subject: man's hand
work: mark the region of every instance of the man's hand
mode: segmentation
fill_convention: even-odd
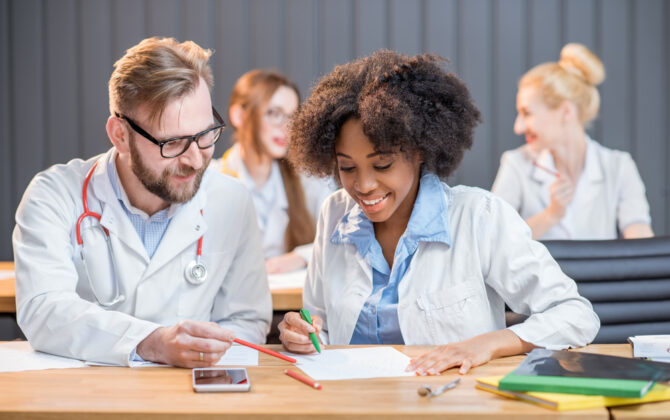
[[[235,337],[234,332],[223,328],[213,322],[208,322],[184,320],[173,326],[158,328],[137,345],[137,354],[145,360],[181,367],[192,368],[214,366],[231,346]]]

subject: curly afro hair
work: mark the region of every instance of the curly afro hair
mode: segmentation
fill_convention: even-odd
[[[386,152],[400,151],[408,155],[418,152],[428,170],[445,179],[455,170],[462,159],[465,150],[472,147],[474,128],[481,119],[467,88],[454,74],[445,72],[446,60],[436,55],[426,54],[410,57],[388,50],[380,50],[369,56],[337,67],[318,82],[311,95],[296,113],[289,126],[290,138],[289,159],[296,168],[312,175],[321,176],[337,175],[335,163],[335,142],[342,126],[349,118],[359,118],[364,132],[377,151]]]

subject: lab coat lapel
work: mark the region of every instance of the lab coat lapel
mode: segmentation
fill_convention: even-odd
[[[108,169],[108,165],[113,164],[112,155],[115,149],[112,149],[101,157],[97,167],[92,175],[89,187],[89,193],[88,204],[91,211],[99,212],[101,215],[100,223],[113,235],[119,239],[122,243],[139,256],[148,264],[149,258],[139,236],[124,211],[115,194],[109,178]]]
[[[201,236],[205,235],[208,227],[204,217],[201,213],[201,210],[206,211],[205,206],[205,195],[203,191],[205,180],[203,179],[200,190],[193,199],[183,205],[173,216],[164,235],[159,244],[154,254],[144,275],[144,278],[150,277],[151,275],[177,257],[187,248],[192,248],[193,252],[192,258],[196,259],[197,242]],[[203,250],[206,249],[206,238],[203,238]],[[208,238],[212,240],[216,240],[216,238]]]

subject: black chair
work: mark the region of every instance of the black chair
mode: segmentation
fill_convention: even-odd
[[[670,236],[644,239],[625,240],[624,239],[583,241],[555,240],[543,242],[565,273],[576,281],[580,294],[590,300],[601,321],[601,328],[593,343],[624,343],[629,336],[649,334],[670,334]]]

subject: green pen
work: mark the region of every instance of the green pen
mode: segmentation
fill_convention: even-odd
[[[300,314],[302,319],[307,322],[311,325],[313,325],[313,323],[310,314],[308,310],[304,308],[300,310]],[[309,335],[312,342],[317,351],[317,352],[321,353],[321,351],[317,337],[315,333],[310,333]]]

